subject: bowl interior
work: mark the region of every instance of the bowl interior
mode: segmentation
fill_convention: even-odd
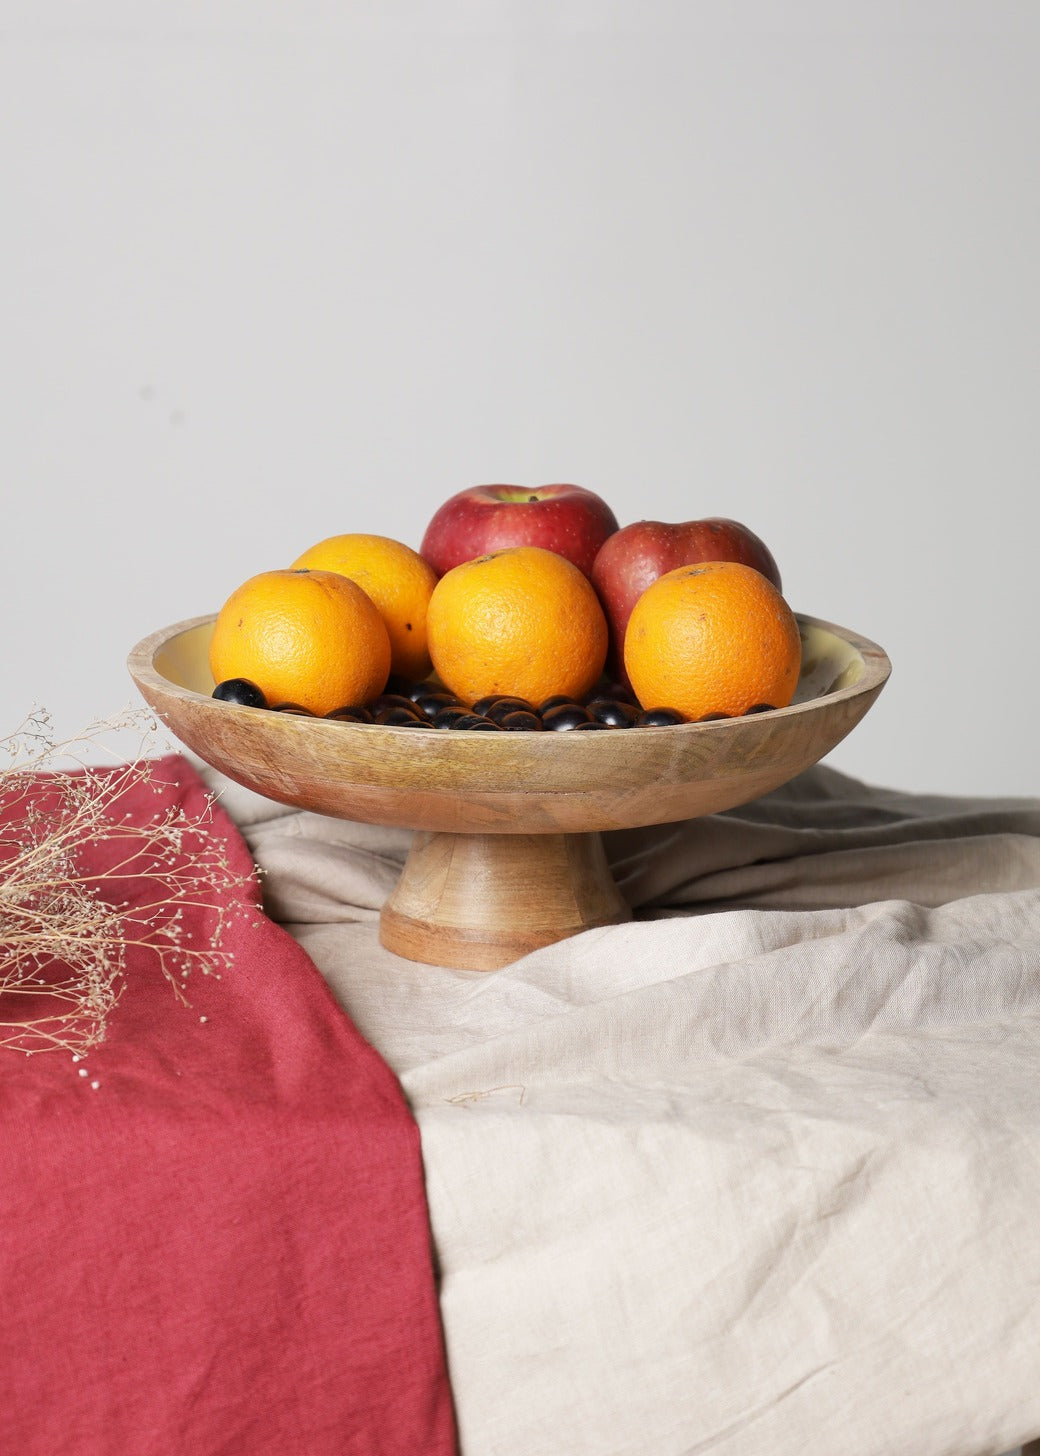
[[[827,626],[812,619],[800,617],[799,624],[802,642],[802,663],[799,681],[793,703],[800,704],[858,684],[864,676],[866,664],[862,653],[854,643]],[[167,638],[156,651],[153,659],[155,671],[175,686],[209,697],[212,693],[215,683],[208,664],[208,648],[213,626],[212,619],[207,619]]]
[[[804,662],[797,695],[789,707],[728,720],[598,733],[460,733],[299,717],[223,703],[213,699],[208,652],[213,616],[178,623],[153,634],[131,652],[127,666],[146,700],[188,748],[232,779],[274,800],[338,817],[450,833],[535,834],[596,831],[671,821],[724,810],[774,789],[826,755],[863,717],[886,681],[891,665],[880,647],[841,627],[800,615]]]

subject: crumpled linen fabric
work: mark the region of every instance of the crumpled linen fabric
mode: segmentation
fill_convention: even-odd
[[[406,854],[409,833],[295,813],[227,784],[225,802],[267,873],[268,909],[308,951],[359,1028],[398,1073],[419,1125],[462,1456],[834,1456],[984,1456],[1040,1434],[1040,800],[921,796],[865,785],[821,764],[775,793],[722,816],[606,835],[609,859],[636,918],[539,950],[497,973],[462,972],[405,961],[378,945],[378,912]]]

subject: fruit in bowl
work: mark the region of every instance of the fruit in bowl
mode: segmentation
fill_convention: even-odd
[[[485,523],[499,518],[495,505],[517,506],[521,522],[562,529],[552,504],[580,501],[584,520],[597,523],[586,544],[599,540],[590,575],[560,550],[524,544],[484,551],[438,573],[422,554],[391,538],[358,532],[327,537],[300,555],[290,569],[260,573],[234,592],[217,616],[210,655],[216,698],[231,705],[390,726],[585,731],[741,716],[788,704],[798,679],[800,644],[797,624],[779,589],[779,572],[767,547],[743,525],[718,518],[674,525],[646,520],[604,536],[615,517],[600,498],[578,486],[555,486],[522,502],[489,501]],[[511,698],[510,714],[477,705]],[[602,677],[612,649],[613,686]],[[481,488],[453,498],[446,507],[480,494]],[[665,570],[673,557],[697,559]]]
[[[636,696],[644,709],[666,704],[688,721],[745,716],[750,712],[787,707],[795,694],[801,667],[801,637],[797,619],[779,591],[762,573],[741,563],[719,561],[682,566],[658,577],[640,596],[629,617],[624,643],[624,664]]]
[[[391,643],[391,673],[406,678],[421,678],[429,673],[431,665],[427,647],[426,617],[429,600],[437,580],[436,572],[421,555],[403,543],[387,537],[364,533],[345,533],[326,538],[303,553],[292,563],[292,567],[336,572],[355,581],[370,598],[383,618]]]
[[[239,679],[256,688],[268,706],[290,705],[320,717],[346,704],[362,703],[382,691],[389,675],[392,647],[384,622],[373,602],[355,582],[338,573],[313,570],[274,570],[252,577],[234,591],[217,614],[209,646],[209,666],[218,687]]]
[[[460,563],[442,576],[432,594],[427,617],[429,648],[436,673],[445,686],[467,706],[492,695],[511,695],[535,705],[555,693],[571,698],[587,695],[602,674],[608,643],[608,625],[590,580],[566,558],[539,546],[510,547]]]
[[[443,503],[428,523],[419,551],[440,576],[464,561],[512,546],[536,546],[564,556],[588,577],[597,554],[605,541],[618,529],[618,522],[610,506],[596,493],[578,485],[561,483],[531,487],[501,484],[482,485],[462,490]]]
[[[763,541],[743,524],[729,519],[713,517],[678,523],[644,520],[627,525],[607,538],[597,554],[590,575],[603,605],[611,628],[612,659],[618,671],[622,671],[624,638],[629,617],[638,598],[658,577],[678,567],[708,561],[732,561],[757,569],[780,591],[783,584],[774,557]]]

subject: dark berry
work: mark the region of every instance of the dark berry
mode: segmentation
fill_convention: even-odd
[[[349,723],[371,723],[373,719],[371,711],[365,705],[348,705],[335,710],[325,716],[331,720]]]
[[[732,715],[722,712],[716,712],[703,715],[695,721],[700,722],[709,722],[727,720]]]
[[[372,713],[375,720],[379,722],[380,714],[390,709],[397,708],[403,708],[415,714],[419,711],[411,699],[401,694],[385,692],[368,701],[366,705]]]
[[[519,709],[506,713],[496,720],[501,728],[510,731],[543,731],[544,725],[541,716],[531,711]]]
[[[612,725],[593,719],[583,722],[579,722],[573,725],[573,731],[580,731],[599,730],[610,731]]]
[[[454,729],[473,731],[500,731],[499,726],[483,716],[472,713],[465,713],[450,725]]]
[[[472,712],[485,717],[488,713],[488,710],[498,705],[528,706],[520,699],[511,694],[499,693],[493,693],[480,698],[473,705]]]
[[[641,711],[634,705],[623,700],[613,698],[599,697],[588,703],[587,710],[593,719],[610,727],[626,728],[635,725]]]
[[[562,702],[542,712],[542,721],[545,729],[553,731],[567,731],[581,724],[589,723],[591,719],[587,709],[566,699]]]
[[[258,686],[251,681],[243,678],[234,678],[218,683],[211,696],[221,701],[238,705],[265,709],[267,705],[264,695]]]
[[[480,703],[474,704],[474,712],[480,712],[492,721],[500,723],[507,714],[517,711],[528,712],[535,712],[533,705],[525,699],[512,695],[502,695],[495,701],[487,703],[486,707],[481,707]]]
[[[770,711],[775,711],[774,705],[766,703],[759,703],[751,706],[745,710],[745,715],[750,715]]]
[[[411,703],[406,706],[400,704],[384,707],[375,716],[375,723],[386,726],[405,726],[411,724],[425,725],[427,721]]]
[[[556,694],[548,697],[538,704],[537,711],[542,714],[554,708],[573,704],[574,700],[569,696],[560,694]]]
[[[461,705],[457,706],[450,706],[440,709],[435,715],[432,721],[436,728],[454,728],[460,719],[474,716],[469,711]]]
[[[414,705],[427,718],[433,719],[441,709],[454,706],[460,706],[456,697],[449,692],[426,689],[413,699]]]
[[[680,724],[685,721],[682,715],[672,708],[660,707],[643,711],[638,717],[636,726],[671,726]]]
[[[296,716],[313,717],[317,716],[311,710],[299,704],[290,702],[286,702],[274,706],[273,711]]]
[[[517,699],[492,706],[485,714],[490,720],[501,724],[505,718],[515,712],[528,713],[540,718],[532,704],[522,699]]]

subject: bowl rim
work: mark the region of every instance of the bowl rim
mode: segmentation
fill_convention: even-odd
[[[801,627],[817,627],[857,654],[864,666],[859,681],[775,710],[731,718],[605,733],[453,733],[431,726],[418,728],[292,716],[220,701],[164,676],[154,665],[160,651],[179,636],[211,624],[217,614],[209,612],[157,630],[137,644],[128,657],[129,672],[157,718],[194,753],[229,778],[267,798],[341,818],[455,833],[544,833],[597,831],[665,822],[717,812],[766,793],[828,754],[868,712],[892,668],[885,650],[861,634],[809,615],[795,613]]]
[[[816,710],[822,703],[833,704],[880,689],[891,675],[892,665],[887,652],[877,643],[858,632],[812,615],[796,612],[795,616],[800,628],[811,627],[831,634],[855,650],[864,662],[864,672],[857,682],[781,708],[776,708],[755,716],[758,720],[802,714]],[[139,687],[146,684],[163,693],[171,693],[198,702],[212,703],[215,709],[252,715],[261,710],[215,700],[211,695],[182,686],[158,671],[154,661],[160,650],[177,637],[214,622],[218,614],[212,611],[155,630],[139,641],[127,655],[127,668]],[[749,723],[748,715],[738,717],[667,725],[669,733],[713,730],[724,731],[736,725]],[[374,727],[400,737],[424,730],[393,725],[335,723],[339,733],[355,728],[370,733]],[[615,735],[549,734],[550,741],[568,740],[574,735],[582,740]],[[443,738],[445,732],[430,725],[428,730]],[[530,734],[522,737],[540,741],[546,735]],[[503,735],[514,742],[520,735]],[[318,717],[308,721],[320,723],[327,720]],[[498,735],[487,735],[496,742]]]

